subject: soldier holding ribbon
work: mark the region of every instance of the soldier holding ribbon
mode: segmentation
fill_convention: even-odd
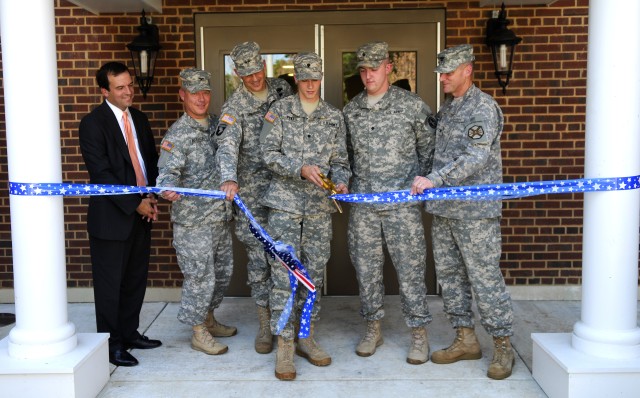
[[[500,219],[502,206],[499,200],[484,200],[473,201],[446,200],[425,202],[425,209],[434,215],[432,227],[433,249],[438,280],[441,285],[445,311],[457,334],[453,343],[445,349],[434,352],[431,359],[435,363],[444,364],[481,358],[482,354],[474,330],[474,317],[471,309],[473,293],[476,299],[482,325],[494,339],[494,355],[486,375],[492,379],[503,379],[511,375],[514,357],[511,345],[513,314],[511,299],[499,266],[501,251]],[[444,92],[450,95],[438,112],[433,169],[424,177],[416,177],[411,189],[411,194],[420,193],[429,188],[492,184],[502,184],[502,170],[500,141],[503,125],[503,114],[495,100],[477,88],[472,81],[474,55],[472,45],[461,45],[446,49],[438,54],[438,64],[435,72],[440,74]]]
[[[351,191],[355,193],[385,192],[408,189],[416,175],[422,175],[431,168],[429,155],[433,143],[435,120],[430,109],[417,95],[389,84],[388,76],[393,70],[386,42],[370,42],[357,49],[358,68],[365,89],[344,107],[344,114],[348,129],[347,142],[353,175]],[[380,320],[384,317],[383,248],[386,245],[398,276],[404,318],[412,337],[407,359],[410,364],[424,364],[429,357],[426,325],[432,320],[427,303],[425,278],[426,266],[426,245],[421,210],[418,203],[374,204],[355,203],[351,207],[348,231],[349,253],[355,268],[360,290],[361,308],[360,312],[367,322],[366,333],[355,349],[358,356],[371,356],[383,342]]]
[[[227,194],[227,200],[231,200],[240,191],[243,199],[260,225],[267,224],[267,208],[259,203],[269,184],[271,174],[265,165],[260,152],[259,139],[265,115],[273,102],[292,94],[291,86],[285,80],[265,77],[265,63],[260,56],[260,48],[256,42],[244,42],[235,46],[230,54],[235,66],[235,73],[241,78],[242,83],[223,105],[220,119],[215,135],[219,147],[216,156],[216,162],[220,172],[220,189]],[[236,236],[245,245],[249,259],[247,264],[248,280],[252,296],[256,303],[259,320],[259,329],[255,339],[255,351],[264,354],[271,352],[273,347],[273,337],[270,331],[269,293],[271,286],[270,268],[262,244],[256,240],[245,222],[237,222],[236,227]]]
[[[215,337],[228,337],[236,334],[238,329],[219,323],[214,316],[214,311],[221,303],[231,278],[233,267],[231,232],[228,223],[231,219],[231,203],[198,196],[179,196],[171,191],[165,191],[162,196],[173,201],[171,212],[171,219],[173,223],[173,245],[176,251],[177,259],[184,278],[178,319],[193,328],[191,343],[193,349],[211,355],[223,354],[229,350],[227,346],[215,340]],[[178,91],[186,112],[169,128],[162,141],[160,158],[158,163],[159,173],[157,180],[158,186],[215,190],[220,175],[215,164],[215,149],[213,134],[217,125],[217,117],[208,113],[211,96],[210,73],[193,67],[180,71],[181,87]]]

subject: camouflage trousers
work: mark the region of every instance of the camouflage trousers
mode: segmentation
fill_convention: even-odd
[[[235,229],[236,237],[244,244],[248,258],[247,269],[247,284],[251,290],[251,294],[257,306],[266,307],[269,305],[269,293],[272,287],[270,267],[267,260],[263,245],[256,239],[250,230],[248,224],[248,219],[243,215],[239,215],[235,217],[236,221]],[[266,227],[269,208],[257,204],[257,200],[249,196],[241,196],[243,201],[247,206],[256,220],[261,226]]]
[[[323,285],[325,268],[330,256],[330,243],[332,236],[331,214],[321,214],[309,216],[298,215],[272,209],[269,214],[268,229],[269,234],[276,240],[291,245],[294,249],[296,255],[304,266],[316,288],[317,295],[311,318],[313,322],[319,320],[321,293]],[[270,259],[273,287],[270,295],[271,317],[271,331],[275,334],[278,322],[291,292],[288,271],[279,261]],[[303,285],[299,284],[295,304],[288,322],[280,334],[286,340],[293,339],[295,334],[294,323],[298,322],[300,313],[306,300],[308,291]]]
[[[507,290],[499,265],[501,250],[500,218],[469,220],[454,219],[434,216],[432,226],[433,248],[438,281],[442,287],[444,310],[453,327],[474,327],[474,316],[472,310],[472,289],[475,296],[482,325],[491,336],[512,336],[513,311],[510,294]]]
[[[231,278],[233,267],[232,245],[229,224],[225,222],[215,222],[207,225],[189,226],[184,226],[174,223],[173,228],[173,245],[176,251],[178,263],[184,277],[180,309],[178,313],[178,320],[191,326],[202,324],[208,312],[218,307],[222,301]]]
[[[348,243],[350,256],[355,269],[360,291],[361,308],[360,313],[367,321],[378,320],[384,317],[384,291],[383,276],[384,254],[383,247],[386,246],[398,277],[402,311],[406,324],[410,327],[422,326],[431,322],[432,318],[428,308],[425,277],[426,269],[426,246],[420,208],[416,206],[406,207],[386,211],[377,211],[367,207],[351,206],[348,230]]]

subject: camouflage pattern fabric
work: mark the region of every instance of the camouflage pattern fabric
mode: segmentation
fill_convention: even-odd
[[[502,183],[502,168],[500,142],[503,125],[503,115],[496,101],[473,84],[462,97],[456,98],[451,97],[447,99],[437,114],[437,123],[435,147],[432,171],[425,176],[437,187],[450,186],[495,184]],[[497,200],[475,201],[446,201],[425,201],[425,209],[432,214],[450,218],[465,219],[475,219],[497,217],[501,215],[502,203]]]
[[[223,201],[193,196],[182,196],[179,200],[172,203],[171,218],[173,225],[173,245],[176,251],[179,266],[184,276],[181,304],[178,314],[179,321],[192,326],[203,323],[208,311],[216,308],[220,305],[232,274],[233,266],[232,245],[228,222],[231,218],[230,204]],[[162,140],[160,158],[158,163],[159,173],[157,181],[158,186],[204,189],[217,189],[218,175],[215,165],[215,148],[212,136],[218,119],[210,115],[208,129],[185,113],[169,129]]]
[[[302,165],[315,165],[336,184],[348,184],[350,173],[346,144],[346,129],[341,111],[322,100],[310,116],[304,112],[299,95],[293,95],[275,103],[267,113],[260,140],[265,163],[273,173],[271,183],[262,204],[270,207],[268,231],[276,239],[292,246],[316,287],[317,295],[311,318],[313,322],[318,320],[324,272],[330,253],[330,243],[332,235],[332,222],[330,213],[337,211],[327,191],[301,178]],[[272,332],[277,332],[277,323],[291,293],[288,271],[276,261],[271,261],[273,288],[270,296]],[[280,333],[286,340],[294,337],[294,327],[291,320],[297,319],[297,313],[302,310],[308,291],[302,287],[297,291],[296,306],[292,311],[294,315]]]
[[[511,300],[499,267],[501,248],[500,219],[502,202],[494,200],[481,201],[425,201],[425,209],[434,214],[432,229],[434,256],[438,281],[442,285],[445,310],[454,327],[474,325],[471,307],[471,292],[473,288],[483,326],[491,336],[509,336],[513,334],[512,328],[513,314]],[[497,184],[502,182],[502,168],[500,146],[500,138],[503,126],[503,114],[493,98],[472,85],[462,97],[448,99],[438,112],[435,149],[432,170],[427,176],[436,187],[447,186]]]
[[[418,207],[403,208],[376,212],[366,208],[351,206],[348,230],[348,243],[350,256],[355,268],[358,281],[361,303],[360,314],[368,321],[378,320],[384,317],[384,295],[383,272],[384,257],[383,246],[387,247],[398,277],[400,291],[402,311],[407,326],[412,327],[422,326],[431,322],[432,317],[428,309],[427,292],[425,281],[426,263],[426,247],[421,212]]]
[[[263,206],[259,202],[266,192],[271,176],[262,159],[259,144],[259,138],[265,115],[273,102],[292,94],[291,86],[283,79],[267,78],[268,98],[266,102],[261,102],[241,84],[223,105],[222,112],[215,136],[218,149],[216,156],[216,163],[221,172],[220,178],[217,182],[216,189],[225,181],[235,181],[239,186],[242,198],[258,222],[263,226],[267,224],[267,208]],[[251,288],[251,295],[259,306],[266,307],[271,286],[269,266],[261,243],[254,238],[245,219],[239,218],[236,224],[236,236],[245,245],[249,259],[247,264],[248,284]]]
[[[350,191],[354,193],[368,193],[409,189],[415,176],[421,175],[431,168],[430,154],[433,146],[435,121],[429,108],[417,95],[391,85],[383,98],[372,107],[368,106],[366,90],[359,94],[343,109],[347,126],[347,144],[353,175]],[[398,275],[404,317],[408,326],[415,327],[431,322],[426,299],[425,273],[426,269],[426,248],[421,213],[417,203],[408,202],[396,204],[352,204],[348,229],[349,253],[356,270],[360,287],[361,313],[367,320],[375,320],[384,317],[383,303],[384,289],[382,282],[382,270],[384,259],[382,247],[386,245]]]
[[[180,307],[178,313],[178,320],[192,326],[204,323],[207,312],[218,308],[222,301],[230,281],[233,269],[233,258],[230,225],[226,222],[214,222],[200,225],[186,226],[179,224],[173,224],[173,245],[176,251],[178,263],[184,277]]]
[[[474,327],[474,316],[472,310],[472,290],[475,297],[482,325],[489,335],[499,337],[512,335],[513,312],[510,294],[507,290],[499,266],[501,250],[500,217],[493,218],[464,220],[434,216],[432,226],[433,248],[438,280],[442,287],[444,310],[453,327]]]
[[[272,106],[266,116],[260,140],[265,163],[273,173],[270,185],[262,202],[265,206],[301,215],[336,212],[336,207],[328,197],[329,192],[301,178],[302,165],[315,165],[337,185],[341,183],[347,185],[351,176],[346,148],[346,129],[341,111],[322,100],[314,112],[309,117],[303,110],[299,96],[294,95],[277,102]]]
[[[317,294],[311,317],[312,322],[318,321],[321,307],[321,294],[324,282],[324,270],[330,256],[330,242],[332,237],[331,218],[330,213],[321,213],[314,215],[301,215],[275,210],[269,211],[267,232],[276,240],[287,243],[293,247],[298,258],[302,262],[315,285]],[[278,328],[277,324],[286,303],[291,293],[288,270],[276,260],[270,260],[273,285],[270,295],[271,321],[271,331],[275,334]],[[307,296],[308,290],[300,286],[297,291],[294,308],[287,324],[279,334],[286,340],[295,338],[294,322],[299,319],[299,312],[302,308]]]
[[[168,129],[161,143],[160,157],[158,162],[159,174],[156,184],[158,186],[191,188],[213,190],[219,189],[219,178],[214,159],[216,151],[212,137],[217,121],[216,116],[210,116],[208,129],[185,113]],[[217,221],[228,221],[231,217],[231,205],[222,201],[208,198],[192,196],[182,196],[179,200],[172,203],[171,210],[171,221],[187,226],[194,225],[200,225]]]
[[[391,86],[383,98],[371,108],[368,104],[366,91],[362,92],[344,107],[344,114],[348,129],[347,134],[347,143],[353,176],[350,188],[350,193],[365,193],[395,191],[409,189],[416,175],[425,175],[431,168],[431,153],[433,149],[435,120],[429,107],[416,95],[398,87]],[[379,210],[411,206],[416,203],[401,203],[388,205],[366,204],[354,204]]]

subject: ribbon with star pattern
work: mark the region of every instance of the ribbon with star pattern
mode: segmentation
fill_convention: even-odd
[[[303,265],[296,257],[292,247],[281,242],[274,241],[256,220],[237,194],[233,200],[246,216],[248,220],[250,229],[254,235],[263,245],[266,252],[274,259],[280,262],[289,272],[291,294],[278,322],[278,329],[276,334],[279,334],[286,324],[292,311],[299,280],[309,291],[301,315],[299,337],[308,338],[311,314],[316,297],[316,289]],[[146,187],[115,185],[92,184],[52,183],[29,183],[9,182],[9,191],[11,195],[26,196],[85,196],[153,193],[158,195],[163,191],[173,191],[184,195],[208,197],[215,199],[225,199],[226,193],[219,191],[172,187]]]
[[[414,201],[441,200],[499,200],[512,199],[545,194],[575,193],[588,192],[629,190],[640,188],[640,175],[627,177],[599,178],[547,181],[526,182],[482,185],[433,188],[424,190],[423,194],[411,195],[409,190],[396,191],[377,193],[349,194],[336,194],[329,197],[342,201],[354,203],[394,203]]]

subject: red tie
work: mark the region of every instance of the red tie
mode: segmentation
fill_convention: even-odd
[[[124,128],[127,141],[128,150],[136,176],[136,186],[146,186],[146,181],[138,157],[135,141],[129,121],[127,112],[125,111],[123,114]]]

